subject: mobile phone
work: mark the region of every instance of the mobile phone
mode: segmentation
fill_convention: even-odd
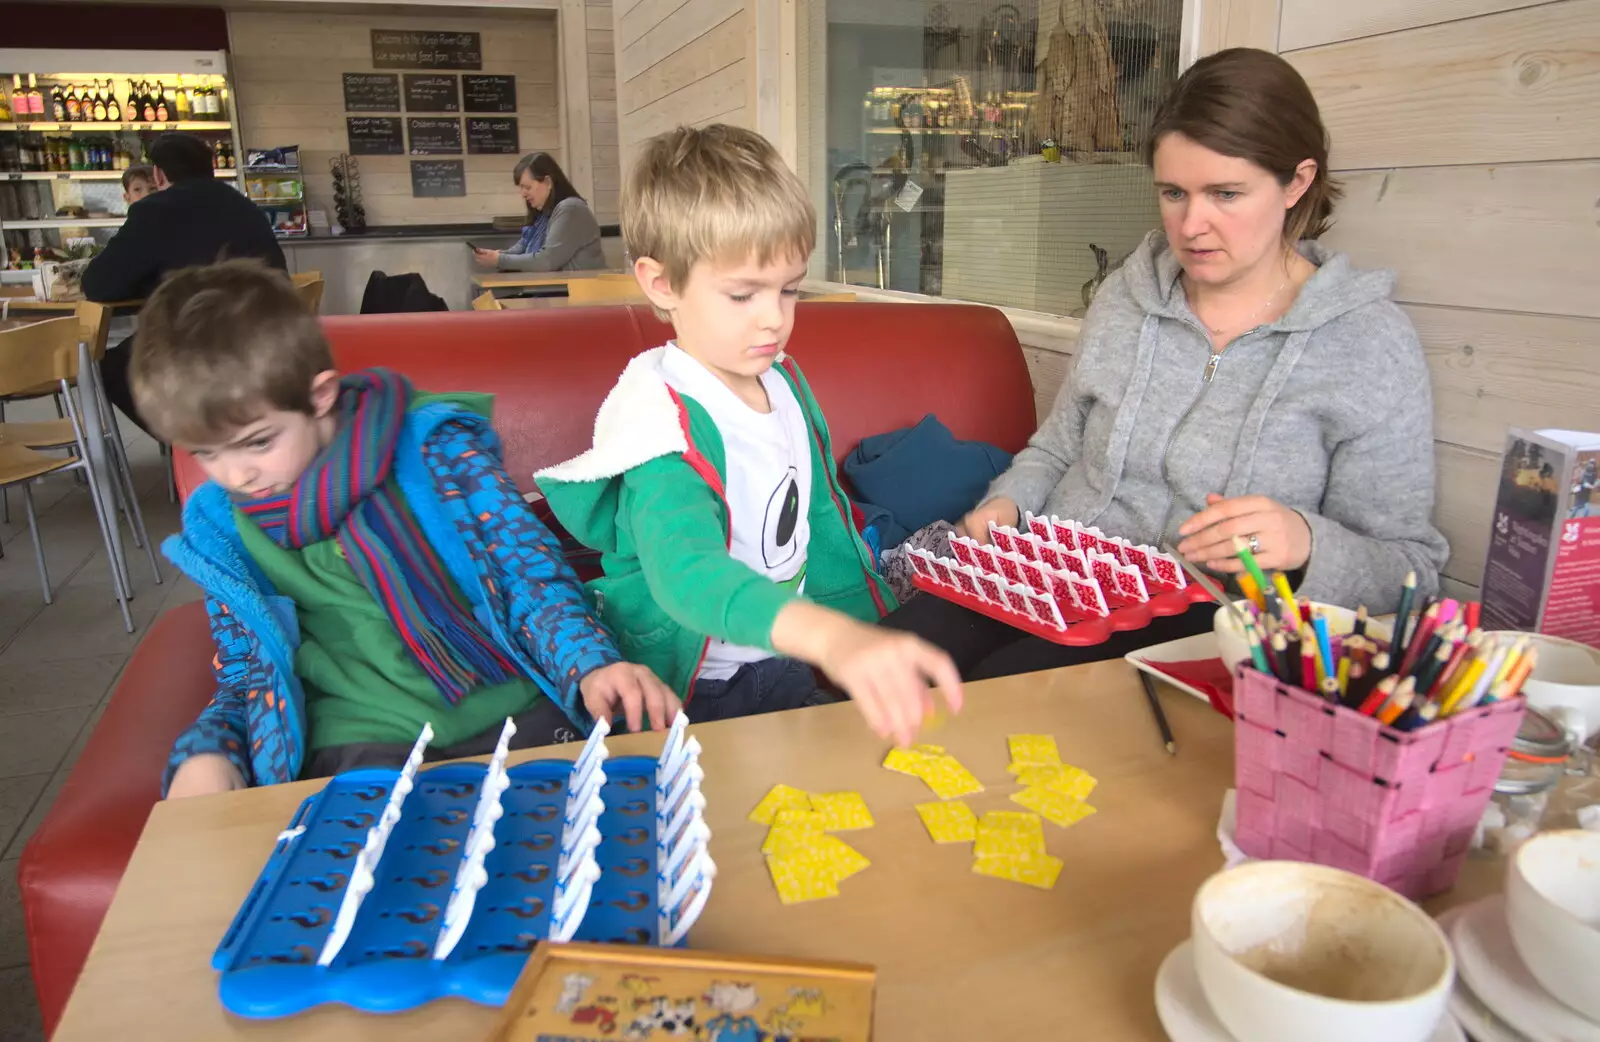
[[[484,246],[469,241],[465,243],[469,249],[474,251],[481,250],[490,250],[490,247]]]

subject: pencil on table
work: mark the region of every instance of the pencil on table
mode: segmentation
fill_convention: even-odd
[[[1358,607],[1356,619],[1353,626],[1352,635],[1356,637],[1365,637],[1368,621],[1367,607],[1363,604]]]
[[[1152,678],[1142,670],[1137,670],[1149,705],[1156,722],[1163,745],[1169,755],[1174,755],[1176,751],[1175,741],[1170,726],[1160,702]]]
[[[1357,709],[1363,715],[1372,716],[1392,697],[1398,686],[1398,681],[1396,677],[1391,675],[1383,678],[1371,691]]]

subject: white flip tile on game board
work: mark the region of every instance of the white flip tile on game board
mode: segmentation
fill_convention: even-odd
[[[658,941],[663,946],[674,946],[686,935],[703,910],[709,898],[716,873],[716,865],[708,855],[701,865],[701,874],[691,888],[691,896],[681,907],[665,909],[658,923]]]

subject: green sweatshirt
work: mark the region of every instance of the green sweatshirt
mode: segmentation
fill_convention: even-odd
[[[601,553],[604,575],[589,586],[626,659],[648,666],[683,697],[688,696],[710,638],[771,650],[771,631],[780,609],[799,596],[730,556],[731,523],[723,494],[727,459],[720,430],[700,403],[669,388],[660,373],[661,347],[633,358],[598,412],[593,449],[534,476],[554,514],[575,538]],[[826,422],[798,366],[788,359],[778,367],[800,404],[811,433],[812,485],[805,599],[872,623],[897,605],[889,586],[873,569],[871,554],[855,529],[851,505],[838,481]]]

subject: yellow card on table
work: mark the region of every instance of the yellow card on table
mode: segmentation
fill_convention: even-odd
[[[984,787],[971,772],[952,757],[946,756],[927,767],[920,775],[934,793],[942,799],[950,799],[968,795],[983,791]]]
[[[905,774],[916,775],[920,767],[928,758],[928,754],[922,753],[912,749],[893,748],[889,751],[884,760],[882,766],[892,771]]]
[[[934,842],[939,843],[971,842],[975,839],[977,819],[970,807],[960,800],[919,803],[915,808]]]
[[[977,857],[991,857],[998,856],[1025,857],[1044,854],[1045,848],[1042,826],[1038,815],[1016,812],[988,812],[977,826],[973,853]]]
[[[772,825],[778,811],[787,809],[798,810],[811,810],[809,795],[804,791],[781,783],[774,786],[750,814],[749,820],[759,824]]]
[[[1008,734],[1008,745],[1012,764],[1041,765],[1055,765],[1061,762],[1054,737],[1049,735]]]
[[[1028,858],[1004,857],[974,857],[973,868],[975,873],[1022,883],[1042,889],[1049,889],[1054,886],[1063,865],[1061,859],[1041,853]]]
[[[1082,769],[1068,765],[1032,766],[1014,764],[1010,769],[1020,783],[1026,786],[1045,786],[1077,799],[1085,799],[1092,793],[1098,781]]]
[[[1011,800],[1038,813],[1058,826],[1068,827],[1095,813],[1096,809],[1082,800],[1048,786],[1035,786],[1009,796]]]
[[[819,862],[832,872],[838,880],[845,879],[870,866],[870,860],[845,842],[832,836],[823,836],[815,849],[814,853]]]
[[[803,810],[792,808],[779,809],[773,817],[772,824],[776,826],[785,826],[797,828],[807,828],[819,831],[824,831],[828,816],[818,810]]]
[[[837,876],[825,867],[809,861],[791,861],[775,857],[768,857],[768,868],[782,903],[786,905],[838,895]]]
[[[863,797],[857,792],[836,792],[832,793],[810,794],[811,807],[823,818],[822,828],[827,831],[839,831],[874,828],[874,820]]]
[[[942,745],[918,743],[912,746],[912,751],[927,756],[939,756],[946,754],[946,748]]]
[[[780,824],[773,824],[761,848],[763,854],[789,858],[800,857],[825,835],[820,830],[802,826],[788,826]]]

